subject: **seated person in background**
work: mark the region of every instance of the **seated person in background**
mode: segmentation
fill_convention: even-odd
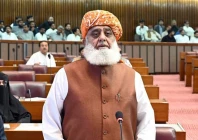
[[[162,38],[167,35],[168,35],[168,30],[170,30],[171,29],[171,25],[169,25],[165,28],[167,29],[162,33]]]
[[[49,35],[49,39],[53,41],[61,41],[65,40],[64,35],[65,37],[64,32],[64,27],[61,25],[59,25],[56,32],[54,32]]]
[[[45,33],[45,28],[43,27],[39,27],[39,31],[35,36],[35,40],[39,40],[40,41],[45,40],[46,42],[47,38],[47,35]]]
[[[46,32],[45,34],[47,35],[47,38],[49,38],[50,34],[57,32],[56,26],[55,23],[52,23],[50,27]]]
[[[23,40],[34,40],[34,35],[32,31],[29,31],[29,28],[27,24],[26,23],[23,27],[23,31],[18,34],[18,39]]]
[[[4,40],[18,40],[17,36],[13,33],[12,32],[12,28],[9,26],[5,26],[5,32],[1,34],[1,39]]]
[[[66,40],[69,41],[81,41],[81,36],[80,29],[77,27],[73,29],[72,30],[73,33],[68,35]]]
[[[175,38],[177,43],[189,43],[189,38],[186,34],[185,36],[185,32],[183,28],[182,30],[181,28],[180,33],[179,35],[175,35],[174,38]]]
[[[39,32],[37,27],[36,26],[34,21],[31,21],[29,26],[29,30],[33,32],[34,36]]]
[[[48,21],[46,21],[38,27],[44,27],[46,32],[51,26],[53,22],[54,24],[54,19],[51,15],[48,19]]]
[[[144,34],[148,31],[148,27],[144,25],[145,21],[144,20],[140,20],[139,22],[139,26],[136,27],[136,34],[140,36],[141,36],[141,41],[144,41],[145,39]]]
[[[16,16],[18,17],[15,17],[15,22],[10,25],[10,27],[14,28],[12,27],[14,26],[18,26],[18,22],[19,20],[23,20],[24,19],[20,16]]]
[[[72,62],[74,62],[78,60],[82,60],[80,59],[84,58],[84,53],[83,55],[84,51],[84,47],[80,47],[82,48],[79,48],[79,52],[80,56],[74,58]]]
[[[27,65],[46,65],[48,67],[56,67],[56,65],[53,55],[52,56],[49,52],[48,54],[48,42],[46,41],[41,41],[39,44],[39,51],[33,54],[30,58],[26,64]]]
[[[24,23],[23,20],[18,20],[18,26],[13,26],[12,30],[13,34],[14,32],[17,36],[19,32],[20,33],[23,29],[23,27]]]
[[[193,28],[189,26],[189,21],[185,21],[184,24],[183,28],[186,34],[189,38],[194,36],[194,29]]]
[[[190,38],[189,44],[190,43],[198,43],[198,31],[195,31],[194,34],[194,36]]]
[[[4,125],[1,114],[0,117],[0,140],[7,140],[4,130]],[[0,84],[1,86],[1,82]]]
[[[165,26],[163,25],[164,23],[163,19],[159,19],[158,21],[158,25],[156,25],[154,26],[154,30],[160,34],[162,37],[162,34],[165,30]]]
[[[34,17],[31,15],[30,15],[26,17],[26,23],[24,24],[27,24],[29,26],[32,21],[34,21]]]
[[[154,30],[153,31],[153,26],[151,25],[148,26],[148,31],[146,31],[144,35],[145,37],[146,42],[147,41],[154,42],[160,42],[161,40],[161,35],[157,32]]]
[[[173,30],[175,34],[176,34],[179,29],[179,26],[178,28],[177,23],[175,19],[174,18],[171,22],[171,27],[172,25],[171,30]]]
[[[175,32],[174,31],[170,29],[169,31],[168,29],[168,35],[167,35],[163,37],[161,42],[176,42],[175,38],[174,37]]]
[[[70,34],[72,34],[71,25],[70,23],[66,23],[65,26],[65,33],[66,37]]]
[[[4,21],[2,20],[0,20],[0,31],[1,33],[5,32],[4,27]]]

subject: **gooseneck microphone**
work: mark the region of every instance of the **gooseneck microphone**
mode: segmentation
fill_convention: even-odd
[[[27,91],[27,94],[29,94],[30,100],[31,102],[31,92],[29,88]]]
[[[16,66],[16,58],[15,48],[12,48],[12,51],[14,56],[14,60],[15,64],[12,65]]]
[[[120,125],[120,132],[121,140],[123,140],[122,131],[122,127],[123,117],[123,113],[121,111],[117,111],[115,115],[116,117],[116,119]]]
[[[51,76],[50,80],[52,81],[51,70],[51,56],[52,55],[48,54],[48,57],[50,61],[50,78]]]

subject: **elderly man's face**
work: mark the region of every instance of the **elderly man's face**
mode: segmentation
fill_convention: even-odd
[[[113,33],[113,32],[109,26],[96,26],[92,28],[88,31],[87,35],[88,43],[90,43],[93,47],[94,45],[95,49],[99,49],[110,48],[112,45],[114,41],[115,43],[116,39]]]
[[[120,52],[116,39],[113,33],[113,32],[109,26],[95,26],[88,31],[86,38],[85,46],[84,51],[84,56],[86,60],[95,65],[111,65],[115,64],[119,61],[121,57]]]

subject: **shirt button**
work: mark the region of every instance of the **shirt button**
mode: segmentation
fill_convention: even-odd
[[[107,102],[104,98],[102,102],[104,103],[102,104],[104,104],[108,103]]]
[[[104,90],[107,86],[106,85],[102,85],[102,87]]]
[[[101,73],[104,74],[107,72],[104,70],[103,69]]]
[[[105,114],[103,116],[104,120],[105,119],[109,116]]]
[[[103,130],[103,135],[107,135],[108,132],[105,130],[104,132]]]

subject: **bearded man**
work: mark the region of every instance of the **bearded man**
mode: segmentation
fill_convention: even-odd
[[[85,13],[81,25],[82,37],[85,43],[84,54],[85,59],[79,60],[65,66],[57,73],[43,108],[43,117],[42,121],[43,125],[43,134],[45,140],[120,140],[120,128],[115,117],[115,114],[118,110],[122,112],[124,116],[123,127],[123,138],[126,140],[155,140],[155,126],[154,113],[150,103],[140,75],[136,71],[129,67],[121,61],[121,54],[117,42],[122,35],[122,28],[118,19],[111,12],[100,10],[96,10]]]

